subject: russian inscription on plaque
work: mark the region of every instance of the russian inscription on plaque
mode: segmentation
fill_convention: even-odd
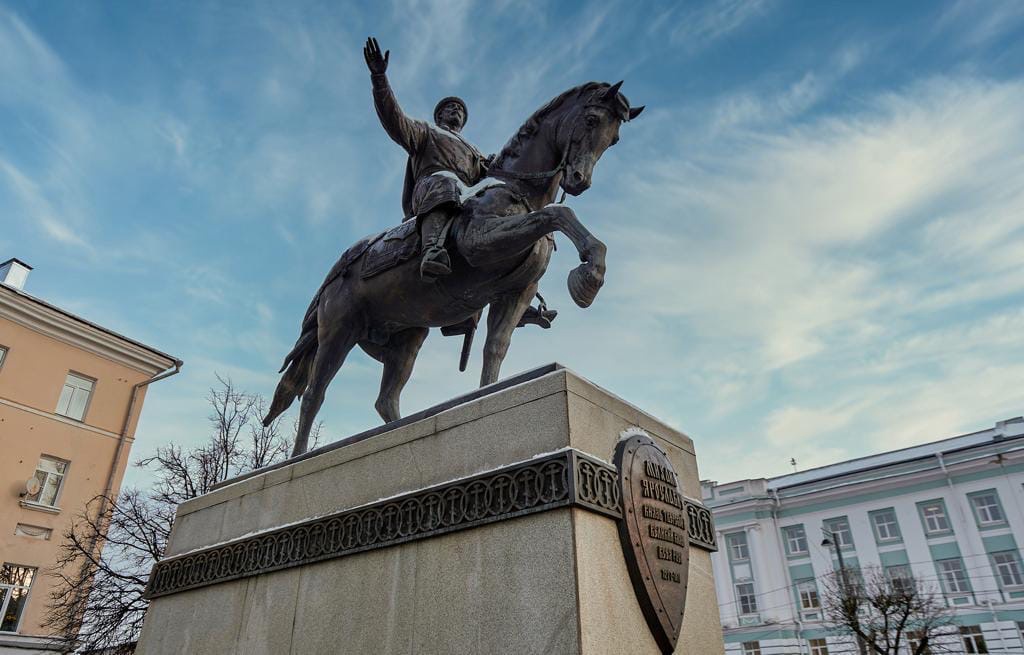
[[[676,474],[665,452],[646,434],[637,429],[626,432],[616,448],[615,463],[619,475],[623,512],[619,525],[619,534],[632,583],[647,622],[659,646],[664,653],[673,653],[681,630],[687,590],[690,534],[687,517],[689,510],[680,490]]]

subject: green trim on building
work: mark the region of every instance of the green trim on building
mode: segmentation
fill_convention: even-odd
[[[903,565],[909,565],[910,562],[906,550],[893,550],[895,551],[879,552],[880,563],[884,567]]]
[[[997,489],[992,488],[973,492],[967,494],[967,500],[975,519],[979,531],[984,531],[1003,528],[1007,527],[1007,516]],[[1002,518],[1001,522],[983,523],[974,502],[974,499],[985,495],[992,495],[995,499],[995,503]]]
[[[958,558],[962,556],[957,542],[953,541],[939,544],[929,544],[928,547],[933,560]]]
[[[725,643],[737,643],[777,639],[796,639],[796,634],[794,630],[781,628],[774,630],[764,630],[756,632],[733,632],[728,634],[724,634],[724,639]]]
[[[918,514],[925,537],[929,539],[940,537],[949,536],[954,534],[953,524],[947,507],[944,498],[941,497],[918,502],[917,501],[916,506]],[[947,529],[939,531],[929,531],[923,510],[923,506],[936,504],[940,504],[947,525]]]
[[[801,580],[815,577],[815,573],[811,564],[802,564],[800,565],[794,565],[789,567],[790,580],[794,582]]]
[[[809,504],[798,508],[780,509],[778,513],[778,518],[786,518],[833,509],[839,509],[846,508],[854,504],[865,503],[877,500],[888,500],[897,495],[902,495],[935,489],[942,489],[948,487],[945,478],[931,481],[894,487],[888,490],[847,496],[840,499]],[[955,484],[1002,477],[1004,471],[1008,473],[1024,472],[1024,464],[1016,464],[996,470],[987,470],[964,474],[951,476],[951,481]],[[781,498],[784,503],[790,499],[782,494]]]
[[[903,541],[902,530],[899,523],[895,508],[890,506],[873,510],[867,512],[869,523],[877,545],[884,546],[902,543]],[[886,514],[891,514],[897,537],[883,538],[880,536],[875,518]]]
[[[992,553],[1006,551],[1017,551],[1017,546],[1013,534],[1005,534],[994,536],[982,536],[985,552],[990,554]]]

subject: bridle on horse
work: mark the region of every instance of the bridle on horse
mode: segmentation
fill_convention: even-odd
[[[580,121],[585,112],[586,108],[594,106],[610,109],[602,103],[591,101],[586,103],[574,120],[567,145],[563,152],[562,158],[556,167],[548,171],[523,173],[502,169],[488,169],[488,175],[499,178],[506,178],[524,181],[542,180],[549,179],[560,173],[564,176],[565,168],[568,162],[570,153],[575,143],[575,135],[579,127]],[[561,198],[557,202],[563,204],[566,197],[566,192],[563,186]],[[604,96],[604,92],[594,95]],[[527,207],[532,210],[527,202]]]

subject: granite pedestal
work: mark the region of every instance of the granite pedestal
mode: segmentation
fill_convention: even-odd
[[[564,368],[553,365],[499,388],[419,414],[399,424],[319,449],[297,460],[237,480],[180,506],[167,551],[168,562],[183,562],[176,571],[166,566],[150,586],[154,595],[137,652],[141,655],[189,653],[194,655],[367,654],[660,654],[630,582],[615,522],[599,497],[570,503],[555,479],[564,467],[607,466],[622,432],[642,428],[667,452],[686,496],[699,499],[698,473],[691,439]],[[708,655],[724,653],[709,551],[690,547],[688,593],[677,653]],[[450,498],[486,493],[492,498],[524,476],[538,481],[539,496],[518,500],[492,515],[466,513],[454,522],[438,514]],[[419,533],[401,521],[406,507],[420,515]]]

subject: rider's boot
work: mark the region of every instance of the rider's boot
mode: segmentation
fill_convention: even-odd
[[[451,273],[451,263],[449,255],[440,241],[447,217],[444,212],[435,211],[422,218],[423,252],[420,269],[421,278],[428,281],[447,275]]]

